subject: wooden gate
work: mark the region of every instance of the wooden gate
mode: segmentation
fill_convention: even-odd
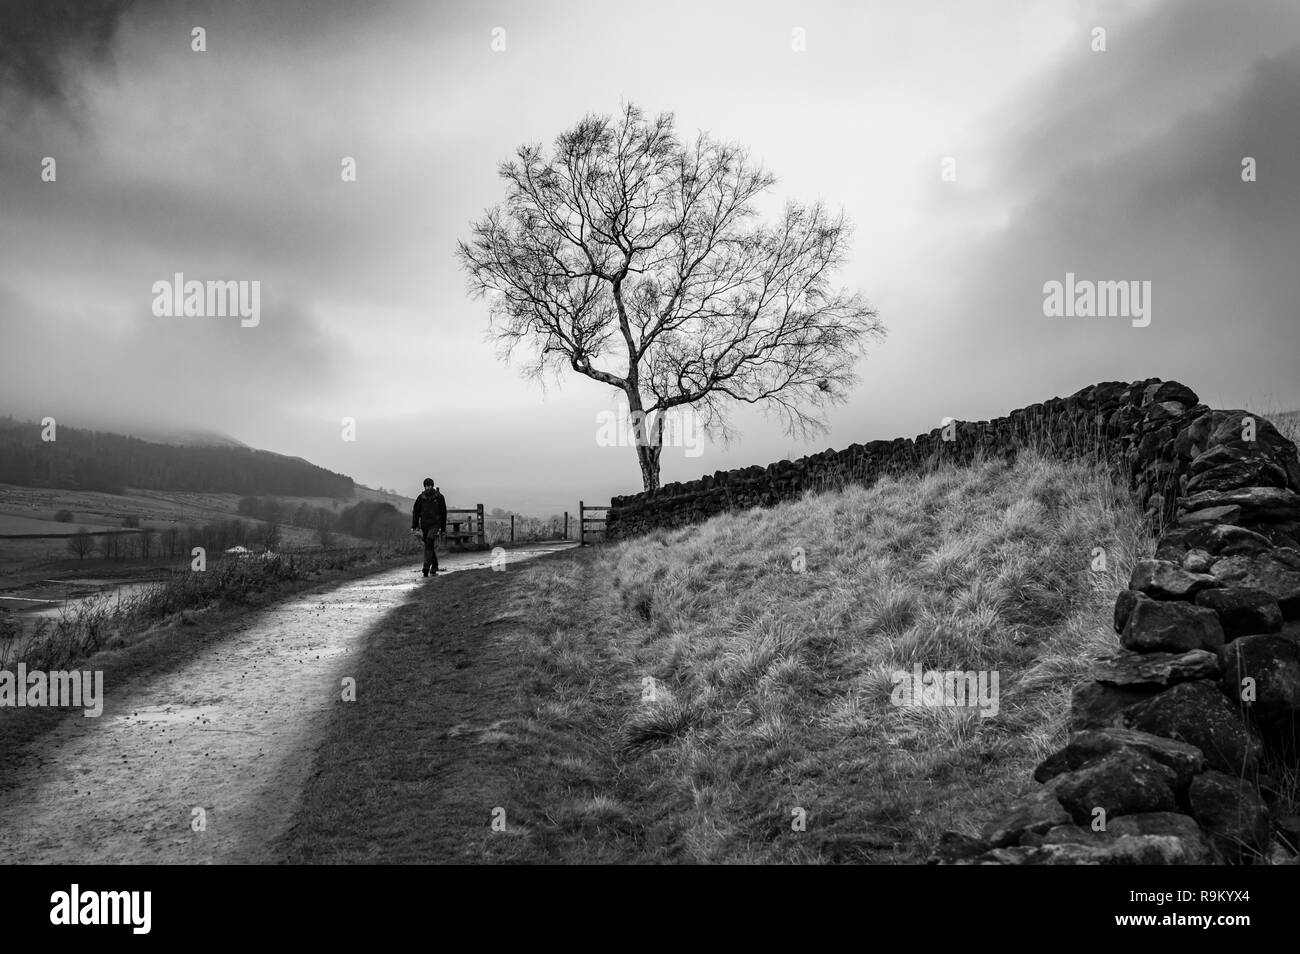
[[[601,543],[605,538],[605,527],[609,506],[589,506],[580,500],[579,505],[579,541],[581,547],[593,542],[588,540],[588,534],[599,534]],[[588,529],[588,524],[599,524],[598,528]],[[589,512],[599,512],[601,516],[588,516]]]

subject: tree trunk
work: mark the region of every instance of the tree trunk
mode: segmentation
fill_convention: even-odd
[[[647,421],[640,395],[633,384],[624,390],[628,400],[628,408],[632,433],[643,480],[643,491],[657,490],[659,486],[662,424],[660,420]],[[628,378],[635,380],[635,371],[631,371]]]
[[[636,450],[643,480],[643,487],[645,491],[657,490],[659,486],[661,446],[649,446],[638,442]]]

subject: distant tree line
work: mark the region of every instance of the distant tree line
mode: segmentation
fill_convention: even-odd
[[[237,518],[224,521],[214,521],[202,526],[173,526],[162,529],[142,528],[136,533],[93,534],[83,528],[67,539],[68,550],[80,560],[93,556],[112,561],[160,558],[188,558],[193,547],[200,546],[213,555],[231,546],[261,544],[272,548],[279,540],[267,534],[266,529]]]
[[[337,529],[342,532],[366,539],[385,540],[393,540],[409,530],[409,515],[402,514],[391,504],[386,502],[362,501],[343,510],[339,515]]]
[[[355,487],[352,479],[297,458],[249,448],[221,446],[172,446],[115,434],[58,426],[56,441],[42,441],[40,425],[0,417],[0,482],[26,486],[122,493],[126,487],[195,492],[351,498]]]
[[[293,507],[280,500],[248,496],[239,501],[238,512],[245,520],[237,517],[210,522],[201,526],[175,525],[159,530],[141,525],[137,516],[123,518],[123,527],[138,528],[138,533],[93,533],[83,528],[68,538],[67,549],[80,560],[95,556],[110,560],[189,557],[192,547],[201,546],[212,554],[234,546],[262,546],[274,551],[282,542],[284,525],[313,531],[317,542],[326,547],[332,546],[338,533],[389,544],[401,539],[409,528],[409,519],[389,503],[363,501],[336,513],[327,508],[303,504]]]
[[[401,535],[409,526],[408,518],[401,513],[389,502],[361,501],[336,513],[329,509],[304,503],[294,508],[275,498],[247,496],[239,500],[238,511],[241,515],[253,517],[270,525],[284,524],[318,531],[322,530],[343,533],[364,539],[387,540]]]
[[[273,497],[244,496],[239,502],[237,511],[240,515],[250,517],[273,524],[285,524],[297,527],[315,530],[323,529],[334,530],[338,516],[329,508],[302,503],[295,508],[285,502]]]

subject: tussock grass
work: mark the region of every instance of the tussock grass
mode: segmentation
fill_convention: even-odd
[[[1294,410],[1292,411],[1270,414],[1268,418],[1283,436],[1300,446],[1300,411]]]
[[[1095,659],[1117,647],[1111,624],[1114,597],[1154,543],[1136,504],[1101,465],[1022,454],[1014,464],[991,462],[815,494],[776,507],[720,515],[699,526],[660,532],[525,570],[517,591],[531,621],[515,639],[536,676],[528,687],[535,740],[552,756],[520,786],[550,860],[799,861],[921,861],[948,828],[972,833],[1028,784],[1035,763],[1064,741],[1069,691]],[[997,670],[1001,709],[988,718],[972,707],[900,707],[891,703],[896,670]],[[797,808],[807,812],[807,831],[791,830]],[[806,555],[806,570],[794,570],[795,547]],[[592,822],[616,814],[616,825]]]

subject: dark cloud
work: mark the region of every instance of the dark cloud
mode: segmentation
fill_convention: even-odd
[[[14,93],[56,103],[65,95],[70,74],[80,64],[102,62],[109,56],[115,36],[124,15],[137,4],[137,0],[5,0],[0,15],[0,97]]]

